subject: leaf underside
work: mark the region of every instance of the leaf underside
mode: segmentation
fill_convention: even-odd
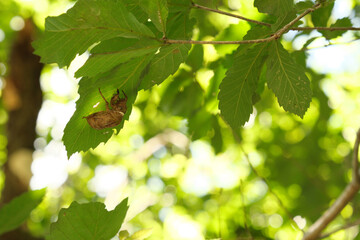
[[[278,99],[279,105],[283,107],[287,111],[294,113],[302,118],[309,106],[311,101],[312,94],[310,86],[310,82],[306,75],[304,70],[301,65],[297,64],[279,42],[275,41],[270,44],[269,52],[269,56],[266,63],[267,65],[267,80],[268,86],[275,94]]]
[[[80,69],[75,73],[76,77],[81,78],[78,90],[80,97],[76,104],[76,110],[64,130],[63,140],[69,157],[74,153],[97,147],[101,142],[106,143],[114,132],[119,133],[125,122],[129,117],[138,91],[142,89],[149,89],[154,85],[160,83],[176,72],[182,62],[186,60],[191,45],[181,44],[166,45],[161,42],[153,39],[161,34],[153,32],[158,30],[169,37],[190,36],[194,22],[189,17],[189,8],[176,9],[172,6],[168,8],[164,0],[133,2],[126,0],[79,0],[70,10],[60,16],[47,18],[44,37],[33,43],[35,49],[35,53],[41,56],[42,61],[48,63],[56,62],[60,67],[68,66],[77,54],[81,54],[90,48],[90,57]],[[104,111],[106,106],[98,91],[99,87],[108,102],[117,89],[126,93],[128,97],[127,110],[121,123],[117,127],[98,130],[92,129],[83,117],[87,116],[95,112]],[[177,27],[168,30],[166,24]],[[153,23],[155,27],[147,27]],[[146,19],[151,19],[150,24]],[[100,103],[95,109],[96,103]],[[142,17],[146,14],[147,18]],[[130,10],[134,11],[134,15]]]
[[[249,118],[253,110],[252,101],[252,97],[257,87],[257,84],[267,49],[267,43],[263,43],[255,46],[244,53],[235,57],[233,65],[229,69],[220,86],[219,101],[219,107],[225,120],[232,128],[236,129],[242,126]]]
[[[68,66],[76,55],[89,51],[90,57],[74,76],[80,78],[79,89],[80,98],[76,103],[76,110],[65,129],[63,139],[69,157],[75,152],[86,151],[108,141],[114,132],[118,133],[130,115],[138,90],[147,89],[162,82],[177,71],[181,63],[186,61],[191,44],[165,44],[159,39],[163,36],[172,39],[190,39],[195,21],[189,17],[191,6],[188,0],[147,0],[141,1],[119,0],[78,0],[73,7],[64,14],[46,19],[44,36],[33,44],[35,51],[44,63],[56,63],[61,67]],[[232,128],[238,128],[246,122],[252,112],[253,97],[258,88],[258,81],[264,61],[267,66],[267,83],[277,97],[280,105],[285,109],[302,117],[309,106],[311,98],[310,84],[302,68],[298,66],[281,44],[275,41],[271,43],[263,43],[255,45],[240,45],[234,55],[234,64],[229,69],[220,86],[219,107],[222,115]],[[108,102],[117,89],[125,92],[128,97],[126,112],[121,123],[117,127],[97,130],[91,128],[84,117],[96,112],[105,110],[106,106],[98,91],[99,87]],[[262,12],[276,16],[277,20],[272,26],[272,31],[276,31],[295,17],[295,7],[292,0],[255,0],[254,5]],[[271,31],[263,26],[255,26],[245,35],[244,40],[270,37]],[[348,24],[347,20],[342,20],[338,25]]]
[[[98,42],[117,37],[135,38],[146,37],[150,38],[154,36],[152,32],[143,24],[138,21],[133,14],[129,12],[121,1],[107,0],[78,0],[74,6],[64,14],[56,17],[47,17],[45,24],[45,32],[43,37],[39,40],[32,43],[35,49],[34,53],[41,56],[41,61],[45,63],[57,63],[60,67],[69,66],[70,62],[74,59],[77,54],[82,54],[92,45]]]

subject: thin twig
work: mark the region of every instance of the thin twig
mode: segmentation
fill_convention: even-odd
[[[209,11],[229,16],[243,20],[261,25],[268,26],[266,27],[271,27],[271,24],[259,21],[258,21],[244,17],[243,17],[239,15],[234,14],[219,10],[210,8],[194,3],[193,2],[192,7]]]
[[[360,219],[359,219],[355,221],[344,225],[337,228],[332,231],[329,232],[320,236],[319,238],[321,239],[326,238],[335,233],[339,231],[347,229],[351,227],[356,226],[360,224]]]
[[[232,41],[205,41],[187,40],[178,40],[168,39],[164,39],[164,43],[173,44],[238,44],[246,44],[259,43],[272,41],[275,38],[271,37],[267,37],[269,38],[259,39],[248,40]]]
[[[229,16],[240,19],[245,21],[250,22],[269,27],[271,27],[270,23],[263,22],[251,19],[235,14],[226,12],[221,10],[214,9],[204,6],[194,3],[193,2],[192,7],[208,11],[214,12],[220,14]],[[334,31],[346,31],[350,30],[355,31],[359,31],[360,27],[293,27],[288,30],[300,31],[311,30]]]
[[[360,39],[355,39],[345,42],[339,42],[331,43],[330,41],[330,43],[319,46],[308,48],[309,47],[304,47],[298,50],[295,51],[306,51],[313,50],[317,49],[322,48],[333,46],[348,44],[354,43],[355,41],[359,41]]]
[[[287,208],[285,206],[282,201],[279,197],[272,189],[270,186],[270,185],[266,178],[265,178],[260,175],[252,164],[246,152],[243,148],[241,144],[240,138],[237,133],[233,130],[232,131],[235,140],[239,143],[239,146],[241,150],[244,154],[245,158],[247,161],[251,169],[257,177],[261,179],[268,187],[269,191],[276,199],[280,207],[284,210],[291,222],[293,222],[294,226],[298,229],[302,231],[304,231],[303,230],[299,228],[297,224],[294,220],[294,218]]]
[[[358,164],[358,153],[360,141],[360,130],[359,128],[354,146],[353,158],[352,162],[353,172],[353,176],[352,180],[346,187],[342,193],[330,208],[312,225],[310,227],[303,237],[303,240],[314,240],[318,238],[322,232],[327,226],[340,212],[356,195],[360,189],[359,173]]]
[[[321,3],[317,3],[312,7],[308,9],[298,16],[275,33],[271,36],[266,38],[260,39],[243,40],[237,41],[203,41],[187,40],[183,40],[165,39],[163,40],[165,44],[238,44],[236,45],[243,44],[247,44],[258,43],[269,42],[277,39],[281,37],[282,33],[283,34],[290,29],[289,28],[303,17],[321,7]]]
[[[289,30],[289,28],[297,22],[302,18],[311,12],[312,12],[321,7],[322,6],[321,3],[318,3],[313,6],[314,7],[309,8],[306,10],[301,14],[294,19],[279,30],[274,34],[276,36],[276,40],[278,38],[284,33]]]
[[[243,182],[240,179],[240,184],[239,188],[241,197],[243,213],[244,215],[244,227],[246,232],[249,238],[253,239],[253,237],[247,223],[248,219],[247,214],[245,200],[244,195],[242,189]]]
[[[360,30],[360,27],[292,27],[294,28],[290,28],[290,30],[302,31],[309,30],[313,30],[330,31],[345,31],[349,30],[358,31]]]
[[[284,210],[291,222],[293,222],[294,226],[299,230],[303,231],[303,230],[299,228],[297,224],[294,220],[294,218],[288,209],[287,209],[282,201],[276,193],[272,190],[268,181],[263,177],[259,174],[250,161],[250,160],[247,154],[244,150],[240,144],[241,151],[242,150],[249,165],[251,169],[255,174],[258,177],[263,181],[265,182],[265,183],[268,187],[269,191],[276,199],[281,208]]]

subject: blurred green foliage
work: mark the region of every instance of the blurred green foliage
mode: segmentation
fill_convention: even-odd
[[[285,112],[278,105],[274,96],[266,86],[257,91],[261,99],[255,106],[255,113],[241,131],[233,133],[218,114],[218,87],[232,61],[228,57],[237,46],[196,45],[192,47],[187,60],[176,73],[161,84],[148,90],[139,92],[131,115],[120,134],[112,137],[108,143],[82,155],[78,167],[69,171],[66,180],[60,187],[49,189],[45,199],[31,214],[27,224],[34,235],[41,236],[47,233],[50,223],[55,220],[60,208],[69,206],[73,201],[103,201],[108,208],[113,207],[128,195],[130,207],[125,223],[128,231],[133,233],[141,229],[152,228],[150,239],[244,239],[251,236],[255,239],[299,239],[302,235],[300,228],[307,227],[321,215],[341,192],[351,179],[351,152],[356,130],[359,126],[360,97],[358,80],[359,68],[356,73],[325,74],[306,66],[307,51],[296,49],[293,43],[304,36],[311,38],[310,33],[298,32],[283,40],[283,44],[291,51],[297,62],[305,67],[313,92],[312,102],[303,119]],[[71,3],[60,1],[44,1],[48,9],[38,9],[25,1],[6,0],[0,2],[0,34],[4,33],[5,38],[0,41],[0,80],[3,87],[7,55],[15,32],[9,25],[14,16],[35,17],[37,24],[42,27],[44,16],[62,13]],[[194,8],[190,13],[197,21],[194,36],[199,40],[233,40],[242,38],[250,27],[248,23]],[[267,17],[253,8],[253,1],[209,1],[203,0],[196,3],[261,20]],[[65,103],[76,98],[75,91],[65,97],[57,95],[48,84],[49,72],[54,71],[51,65],[44,73],[43,82],[45,102]],[[337,22],[332,16],[333,3],[303,20],[308,24],[327,26]],[[358,197],[347,206],[329,227],[330,229],[359,218]],[[43,151],[47,144],[62,139],[54,133],[55,125],[38,132],[40,142],[46,142],[37,146],[37,151]],[[6,160],[6,139],[4,129],[6,113],[0,104],[0,163]],[[100,188],[95,184],[112,172],[124,174],[124,179],[113,185],[107,181]],[[359,228],[350,228],[327,239],[355,239]],[[359,16],[359,1],[351,1],[354,15]],[[0,176],[0,188],[4,182]],[[252,170],[249,161],[256,170]]]

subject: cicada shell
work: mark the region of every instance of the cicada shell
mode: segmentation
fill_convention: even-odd
[[[89,125],[93,128],[99,130],[114,127],[120,124],[125,114],[127,109],[126,105],[127,101],[127,97],[123,90],[124,98],[120,98],[119,94],[119,90],[117,90],[117,93],[113,95],[113,96],[110,101],[110,105],[109,103],[102,94],[100,89],[99,87],[99,92],[106,104],[106,110],[97,112],[85,117]]]

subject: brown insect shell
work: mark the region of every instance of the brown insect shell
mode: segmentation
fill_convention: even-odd
[[[117,91],[117,94],[114,94],[110,101],[111,109],[108,106],[108,102],[106,102],[107,108],[105,111],[101,111],[97,112],[83,118],[86,118],[89,125],[93,128],[97,130],[101,130],[101,129],[114,127],[120,124],[127,109],[126,105],[127,99],[127,97],[123,91],[125,98],[120,98],[119,95],[119,91]]]
[[[117,90],[117,93],[113,95],[113,97],[111,99],[110,104],[112,108],[113,109],[125,113],[127,109],[126,102],[127,104],[127,99],[128,99],[125,93],[123,91],[125,98],[120,98],[119,94],[119,90]]]

